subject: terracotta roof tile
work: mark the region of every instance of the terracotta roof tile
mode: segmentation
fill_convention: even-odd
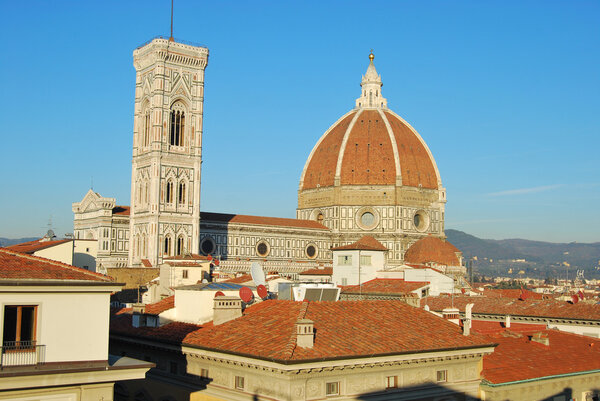
[[[320,275],[331,276],[333,273],[333,268],[328,267],[330,268],[315,268],[306,270],[299,273],[299,275]]]
[[[513,298],[502,298],[479,296],[467,296],[455,295],[453,300],[450,296],[429,297],[421,300],[421,306],[429,305],[430,309],[436,311],[440,311],[447,307],[451,306],[453,302],[454,306],[464,311],[467,304],[474,303],[472,313],[480,313],[502,315],[563,318],[567,319],[600,320],[600,304],[580,302],[576,304],[550,299],[541,300],[529,299],[521,300]]]
[[[492,354],[484,356],[482,376],[485,381],[497,384],[545,377],[600,369],[600,340],[585,336],[553,330],[532,330],[528,332],[516,333],[509,329],[487,337],[491,340],[499,344]],[[548,337],[549,345],[544,345],[531,340],[531,335],[537,332],[541,332]]]
[[[481,335],[463,336],[460,327],[421,309],[396,301],[359,301],[313,302],[309,303],[275,300],[268,300],[246,308],[243,316],[229,322],[190,333],[183,342],[192,346],[251,356],[258,358],[285,361],[299,361],[317,359],[364,357],[369,356],[490,346],[494,343]],[[295,324],[301,313],[304,318],[312,320],[316,331],[313,348],[296,347],[292,338]]]
[[[223,282],[239,284],[250,282],[253,282],[253,279],[251,275],[249,274],[243,274],[243,275],[226,280]]]
[[[155,303],[151,304],[147,304],[145,307],[145,313],[157,315],[167,310],[171,309],[175,307],[174,303],[175,299],[174,295],[163,299]]]
[[[513,298],[517,299],[521,298],[528,299],[536,299],[540,300],[544,298],[543,294],[534,292],[526,289],[494,289],[484,288],[483,295],[487,297],[509,298]]]
[[[18,252],[30,254],[34,253],[34,252],[68,242],[73,241],[69,239],[57,240],[52,240],[44,241],[42,237],[42,239],[30,241],[26,242],[5,247],[7,249]]]
[[[227,223],[232,223],[258,225],[281,226],[286,227],[307,228],[312,229],[329,230],[327,227],[321,224],[316,221],[287,218],[271,217],[230,214],[206,212],[201,212],[201,220],[212,221]]]
[[[459,266],[460,262],[456,253],[460,252],[456,247],[449,242],[433,236],[426,236],[413,244],[409,247],[404,256],[405,263],[424,264],[433,262],[449,266]]]
[[[389,250],[372,236],[364,236],[357,241],[351,244],[336,247],[331,250],[369,250],[384,251]]]
[[[112,280],[106,276],[73,266],[43,258],[11,251],[6,249],[0,248],[0,280],[65,280],[88,281],[111,282]]]
[[[405,295],[428,285],[429,285],[429,282],[408,282],[403,279],[373,279],[362,284],[362,286],[356,285],[343,287],[342,292],[346,294],[352,293],[375,294],[400,295]]]
[[[178,322],[172,322],[159,327],[132,327],[132,314],[125,312],[111,315],[110,326],[110,335],[124,335],[132,337],[150,339],[172,344],[181,344],[189,333],[202,329],[204,327],[212,327],[212,322],[204,326]]]
[[[150,259],[141,259],[141,262],[144,267],[152,267],[152,265],[150,261],[148,260]]]
[[[130,214],[130,206],[120,206],[116,205],[112,210],[112,214],[114,215],[118,215],[129,216]]]

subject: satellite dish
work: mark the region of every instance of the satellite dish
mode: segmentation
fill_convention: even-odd
[[[269,296],[267,288],[263,285],[261,284],[257,286],[257,292],[260,298],[264,300],[265,299]]]
[[[225,294],[221,291],[217,291],[214,296],[215,298],[223,296],[225,296]]]
[[[250,272],[254,282],[257,286],[262,285],[264,286],[266,283],[264,272],[260,263],[256,262],[252,262]]]
[[[49,229],[46,234],[48,238],[52,239],[52,238],[56,237],[56,236],[53,230],[51,229]]]
[[[254,296],[251,289],[247,287],[241,287],[239,291],[239,295],[242,300],[243,301],[247,304],[252,302]]]
[[[208,281],[205,277],[203,280],[202,278],[202,283],[208,283]]]

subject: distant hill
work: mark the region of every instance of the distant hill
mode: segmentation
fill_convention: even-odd
[[[591,278],[600,276],[600,242],[592,243],[555,243],[517,239],[494,240],[488,239],[482,239],[458,230],[448,229],[446,233],[448,240],[463,252],[463,256],[468,259],[475,257],[478,258],[476,264],[482,272],[493,274],[503,274],[513,267],[516,271],[524,270],[529,275],[540,276],[549,275],[555,277],[564,276],[566,268],[564,262],[568,263],[573,279],[577,269],[585,270],[585,278]],[[525,262],[513,262],[516,260],[525,260]]]
[[[15,239],[11,239],[2,237],[0,237],[0,247],[6,247],[12,245],[30,241],[36,240],[40,238],[41,237],[28,237]]]

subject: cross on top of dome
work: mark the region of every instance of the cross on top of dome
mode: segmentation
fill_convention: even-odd
[[[366,72],[362,77],[361,86],[361,96],[356,101],[356,108],[387,108],[387,99],[383,98],[381,89],[383,84],[382,83],[381,77],[377,72],[373,62],[374,58],[373,50],[371,49],[369,56],[370,62]]]

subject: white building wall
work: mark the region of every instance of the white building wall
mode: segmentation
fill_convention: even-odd
[[[332,281],[337,285],[357,285],[376,278],[376,271],[384,268],[385,262],[384,251],[378,251],[354,250],[343,251],[333,251],[333,270]],[[351,265],[340,264],[340,257],[351,256]],[[370,256],[371,260],[370,265],[360,263],[360,256]]]
[[[71,265],[73,264],[73,241],[68,241],[43,249],[34,252],[34,256],[42,257],[48,259]]]
[[[45,362],[80,361],[102,361],[107,360],[108,352],[109,314],[110,295],[108,292],[99,293],[31,292],[16,293],[8,292],[0,292],[0,326],[3,326],[5,305],[37,305],[37,323],[36,336],[37,344],[45,346]],[[0,336],[3,332],[3,327],[0,327]],[[41,287],[35,289],[42,291]]]
[[[91,271],[96,272],[96,262],[98,247],[98,240],[77,240],[77,239],[73,241],[73,265]]]
[[[406,269],[404,272],[404,279],[407,281],[424,281],[430,283],[429,290],[429,296],[437,296],[441,293],[452,293],[454,290],[454,280],[450,277],[431,269]]]

